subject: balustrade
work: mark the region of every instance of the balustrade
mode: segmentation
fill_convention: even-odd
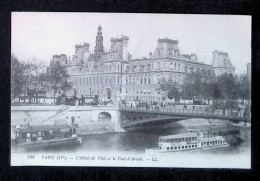
[[[235,112],[232,116],[228,111],[228,114],[223,114],[223,112],[219,110],[217,110],[213,112],[202,109],[180,109],[174,108],[156,107],[147,107],[129,106],[125,106],[121,105],[119,108],[119,109],[124,110],[134,110],[144,112],[155,112],[172,113],[177,113],[183,115],[187,115],[187,114],[191,115],[195,115],[212,116],[216,116],[222,118],[239,117],[244,118],[243,113],[239,113],[235,114]]]

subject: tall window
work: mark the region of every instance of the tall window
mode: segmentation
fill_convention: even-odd
[[[140,71],[143,72],[144,70],[144,65],[140,65]]]
[[[119,85],[120,83],[120,77],[118,76],[117,84]]]
[[[100,77],[100,83],[102,86],[103,82],[103,77]]]
[[[158,69],[161,69],[161,63],[159,61],[158,63],[157,66],[158,64]]]
[[[158,74],[157,79],[158,84],[160,84],[160,74],[159,76]]]
[[[90,77],[90,85],[92,85],[92,77]]]
[[[129,66],[126,67],[126,72],[129,72]]]
[[[149,64],[148,67],[148,71],[152,70],[151,69],[151,64]]]

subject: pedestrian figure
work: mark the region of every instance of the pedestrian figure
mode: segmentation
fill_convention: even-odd
[[[223,115],[225,115],[225,108],[223,108]]]
[[[195,106],[193,104],[193,109],[195,109]]]
[[[233,116],[233,110],[231,108],[231,116]]]
[[[132,107],[132,101],[131,103],[131,109]]]

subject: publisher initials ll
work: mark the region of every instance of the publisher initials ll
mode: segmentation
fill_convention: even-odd
[[[28,155],[28,157],[26,158],[30,159],[34,159],[35,157],[35,155]]]

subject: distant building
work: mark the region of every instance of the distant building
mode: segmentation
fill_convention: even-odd
[[[244,76],[246,76],[248,79],[249,80],[251,81],[252,73],[251,75],[251,70],[252,66],[251,68],[251,63],[247,63],[246,68],[247,66],[247,70]]]
[[[234,74],[235,68],[232,64],[229,58],[229,57],[228,53],[220,51],[220,52],[216,50],[214,51],[213,52],[213,57],[212,64],[214,72],[217,77],[221,75],[226,73],[229,74]]]
[[[246,72],[247,76],[251,77],[251,63],[247,63],[246,67],[247,65],[247,74]]]
[[[212,65],[210,65],[198,62],[196,54],[185,55],[187,54],[181,54],[178,46],[179,41],[166,38],[158,39],[158,43],[153,52],[150,52],[148,58],[144,57],[140,59],[132,59],[131,55],[128,51],[128,45],[129,37],[123,35],[119,38],[111,38],[111,46],[109,51],[105,51],[103,45],[102,27],[99,25],[96,40],[96,45],[94,49],[94,54],[89,51],[90,44],[86,43],[75,46],[75,53],[72,59],[68,58],[63,55],[58,56],[54,55],[50,63],[59,61],[68,69],[73,86],[73,89],[66,94],[72,95],[76,93],[78,97],[89,95],[99,95],[100,100],[117,100],[121,99],[130,100],[157,101],[162,101],[162,93],[157,89],[162,79],[172,79],[178,88],[183,84],[185,76],[189,74],[197,71],[201,72],[204,76],[219,76],[225,73],[234,73],[235,69],[232,65],[227,53],[214,51]]]

